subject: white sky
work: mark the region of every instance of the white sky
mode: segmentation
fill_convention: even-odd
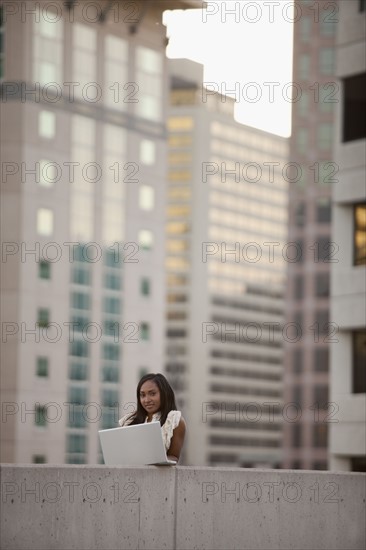
[[[204,65],[204,82],[215,82],[220,92],[238,89],[233,93],[239,101],[236,106],[235,117],[239,122],[286,137],[291,134],[291,101],[284,99],[283,95],[291,98],[293,39],[293,0],[287,0],[214,0],[209,2],[205,15],[201,10],[167,11],[164,18],[170,42],[167,51],[168,58],[186,57]],[[281,83],[272,89],[272,100],[269,86],[263,83]],[[254,81],[257,86],[247,86]],[[229,10],[235,12],[230,15]]]

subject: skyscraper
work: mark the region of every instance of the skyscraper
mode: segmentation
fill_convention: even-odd
[[[331,316],[339,328],[338,343],[331,347],[331,370],[330,375],[331,399],[336,405],[336,420],[330,426],[330,469],[358,471],[366,471],[366,445],[365,428],[366,406],[366,216],[366,191],[365,187],[366,171],[365,149],[366,141],[366,98],[365,19],[366,2],[354,0],[350,2],[340,2],[336,55],[337,76],[340,90],[340,98],[336,111],[334,158],[339,167],[338,181],[333,188],[333,237],[338,246],[338,262],[332,265]]]
[[[295,1],[297,19],[294,25],[293,81],[294,93],[292,108],[292,135],[290,141],[290,160],[296,168],[299,177],[290,185],[289,202],[289,240],[298,244],[299,256],[296,261],[288,264],[288,284],[286,288],[286,322],[297,324],[298,336],[297,342],[285,342],[285,355],[284,398],[286,403],[293,403],[293,411],[284,424],[284,455],[283,468],[327,469],[328,462],[327,437],[328,429],[327,414],[333,412],[329,406],[329,349],[332,345],[333,320],[329,314],[330,268],[333,257],[333,238],[331,234],[331,190],[338,175],[337,166],[333,159],[332,144],[334,132],[334,113],[338,87],[335,82],[335,46],[337,23],[337,3]]]
[[[2,260],[2,350],[1,395],[2,401],[1,462],[95,463],[102,460],[97,433],[97,428],[114,426],[135,398],[136,384],[143,372],[161,370],[163,365],[164,233],[163,223],[166,187],[166,115],[167,81],[165,56],[166,30],[162,23],[162,10],[203,6],[192,0],[81,3],[71,2],[7,2],[2,7],[2,102],[1,106],[3,255]]]
[[[278,467],[281,461],[283,347],[282,338],[286,265],[284,253],[287,235],[288,181],[284,176],[288,158],[288,144],[286,139],[237,123],[234,119],[234,100],[203,86],[202,66],[186,60],[171,60],[171,105],[168,118],[169,152],[168,196],[166,234],[167,310],[167,328],[166,369],[175,389],[188,426],[184,455],[185,463],[199,465],[233,465],[252,466],[262,464]]]

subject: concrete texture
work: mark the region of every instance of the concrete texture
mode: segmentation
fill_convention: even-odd
[[[364,550],[365,546],[365,496],[366,475],[362,473],[191,467],[164,467],[144,466],[133,468],[98,466],[74,466],[20,465],[4,464],[1,468],[1,550],[43,549],[114,550],[120,549],[171,550],[201,549],[205,550],[324,549]]]

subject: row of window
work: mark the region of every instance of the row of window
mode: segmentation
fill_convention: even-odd
[[[315,210],[315,219],[316,223],[331,223],[331,199],[326,197],[316,199]],[[299,202],[294,209],[295,223],[297,227],[302,227],[306,224],[307,204],[303,201]]]
[[[312,426],[312,446],[315,448],[326,448],[328,444],[328,431],[326,423],[319,423]],[[303,434],[304,426],[298,423],[292,425],[292,447],[299,448],[303,446]]]
[[[316,297],[329,297],[330,289],[330,275],[327,271],[326,273],[316,273],[314,276],[314,288],[313,292]],[[296,300],[302,300],[305,296],[309,298],[309,291],[305,292],[304,288],[305,286],[305,275],[299,274],[294,276],[293,283],[293,295]]]

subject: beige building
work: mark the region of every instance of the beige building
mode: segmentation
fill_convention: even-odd
[[[366,411],[366,275],[366,194],[365,190],[366,100],[365,15],[366,5],[364,1],[340,1],[339,21],[337,32],[336,70],[340,89],[340,100],[337,104],[334,153],[334,158],[339,166],[338,180],[333,189],[333,239],[339,248],[338,261],[332,265],[331,304],[331,316],[339,328],[337,344],[331,347],[331,370],[330,375],[331,399],[336,405],[338,421],[330,425],[330,468],[338,470],[366,471],[366,429],[365,425]]]
[[[166,232],[167,258],[167,343],[166,370],[176,390],[188,427],[184,458],[186,464],[205,465],[278,466],[281,462],[281,449],[283,414],[282,382],[283,370],[283,326],[286,267],[284,256],[286,249],[288,197],[288,182],[283,173],[288,160],[288,143],[286,139],[237,123],[234,119],[234,100],[202,87],[203,67],[187,60],[171,60],[171,104],[168,121],[169,141],[168,203]]]
[[[290,141],[290,161],[296,165],[300,176],[290,185],[289,198],[289,241],[297,243],[302,253],[297,262],[288,263],[288,283],[286,289],[286,321],[297,323],[300,338],[295,342],[285,342],[284,398],[286,403],[293,403],[299,413],[285,420],[283,446],[283,468],[327,470],[328,464],[328,428],[327,415],[333,411],[329,406],[329,352],[334,319],[329,314],[330,273],[332,257],[331,212],[331,195],[334,182],[338,176],[332,148],[334,132],[335,106],[332,93],[335,89],[335,43],[337,27],[334,15],[336,3],[317,2],[319,17],[315,16],[313,3],[296,0],[297,9],[301,16],[294,25],[293,81],[296,85],[292,107],[292,135]]]
[[[166,30],[162,23],[162,12],[166,9],[201,7],[203,3],[185,0],[86,3],[74,2],[7,2],[2,5],[1,50],[2,101],[1,106],[2,168],[2,322],[1,395],[2,405],[1,462],[95,463],[101,460],[97,428],[113,426],[135,398],[136,383],[145,371],[162,371],[164,331],[164,224],[166,193],[166,110],[168,95],[165,53]]]

